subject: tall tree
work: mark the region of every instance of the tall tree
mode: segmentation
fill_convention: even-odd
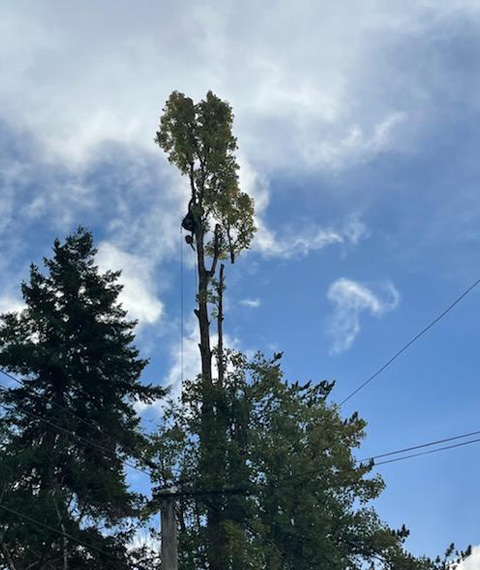
[[[133,405],[138,400],[149,402],[164,395],[163,389],[140,383],[139,378],[146,364],[133,344],[135,322],[129,321],[118,299],[121,287],[118,282],[119,272],[100,273],[94,262],[95,251],[90,233],[81,228],[62,243],[55,240],[52,259],[44,259],[46,275],[35,265],[31,265],[29,281],[21,285],[26,308],[20,312],[0,316],[0,366],[21,378],[22,385],[2,390],[3,426],[8,428],[2,439],[2,466],[0,474],[1,505],[60,531],[56,533],[43,526],[39,527],[11,512],[0,511],[0,562],[10,570],[71,570],[87,568],[127,568],[127,545],[132,529],[132,519],[138,512],[141,498],[129,491],[123,461],[131,456],[141,457],[145,442]],[[61,534],[72,536],[93,548],[87,548]]]
[[[205,99],[195,104],[192,99],[179,92],[173,92],[167,101],[156,137],[156,142],[167,154],[169,160],[188,178],[190,199],[187,213],[181,225],[191,233],[186,240],[196,249],[198,277],[197,307],[195,313],[198,319],[200,335],[202,405],[202,428],[200,434],[201,447],[202,481],[204,488],[218,488],[223,482],[225,466],[225,428],[222,409],[223,339],[220,333],[217,349],[218,377],[214,380],[212,372],[212,349],[211,345],[209,303],[218,291],[216,273],[218,261],[228,256],[233,263],[236,256],[249,246],[255,231],[253,200],[239,189],[238,166],[235,154],[237,142],[232,133],[233,113],[230,105],[209,91]],[[208,553],[211,570],[220,570],[224,569],[222,549],[225,542],[221,509],[210,508],[208,514]]]
[[[443,561],[412,557],[403,547],[408,532],[405,528],[395,531],[380,521],[370,504],[383,490],[383,482],[379,476],[370,476],[373,465],[358,465],[353,455],[364,435],[365,423],[355,415],[343,420],[336,406],[325,401],[333,386],[325,381],[313,386],[287,383],[282,376],[278,355],[271,361],[259,355],[252,361],[223,347],[223,319],[224,265],[220,264],[220,276],[216,277],[218,260],[228,256],[233,263],[237,254],[248,247],[255,231],[253,201],[238,186],[238,165],[235,158],[236,141],[231,132],[233,116],[230,106],[211,93],[197,105],[182,93],[174,92],[167,102],[155,140],[189,181],[190,203],[182,225],[191,234],[185,239],[196,251],[199,282],[196,311],[200,332],[201,374],[196,380],[185,382],[181,400],[166,408],[163,427],[153,440],[160,466],[159,481],[168,482],[179,478],[173,473],[180,468],[182,485],[176,488],[179,506],[181,570],[242,570],[246,568],[277,570],[316,568],[332,570],[360,570],[364,568],[392,570],[445,570],[453,568],[450,550]],[[210,320],[217,320],[217,377],[213,378]]]

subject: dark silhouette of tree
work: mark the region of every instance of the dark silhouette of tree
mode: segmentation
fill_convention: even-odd
[[[81,228],[62,243],[55,241],[52,258],[44,260],[46,274],[32,264],[29,281],[22,284],[25,310],[2,315],[0,323],[0,366],[19,377],[24,385],[9,387],[1,393],[3,436],[1,440],[0,503],[92,546],[96,550],[90,550],[42,527],[38,527],[4,511],[0,512],[0,565],[11,570],[83,569],[128,568],[127,543],[133,531],[141,497],[129,491],[122,461],[133,455],[141,457],[145,443],[134,408],[136,400],[149,402],[164,395],[164,389],[139,383],[139,377],[146,364],[133,345],[135,323],[126,319],[126,311],[117,302],[121,287],[118,282],[119,272],[100,273],[94,262],[95,251],[90,233]]]

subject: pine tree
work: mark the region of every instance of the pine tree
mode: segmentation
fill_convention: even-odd
[[[127,568],[127,545],[140,504],[141,497],[129,491],[123,461],[132,456],[141,457],[145,443],[134,407],[136,400],[149,401],[164,395],[163,389],[140,383],[139,378],[146,364],[133,344],[135,322],[128,320],[118,300],[121,287],[118,282],[119,272],[100,273],[94,262],[95,252],[91,234],[82,228],[62,242],[55,240],[52,259],[44,259],[45,274],[35,265],[31,266],[29,280],[21,285],[26,308],[21,312],[4,314],[0,319],[0,366],[21,379],[22,385],[9,387],[1,392],[3,415],[2,461],[0,473],[0,505],[24,514],[92,546],[88,549],[61,535],[35,525],[6,510],[0,511],[0,560],[5,568],[20,570]]]

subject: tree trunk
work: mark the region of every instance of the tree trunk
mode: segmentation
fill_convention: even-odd
[[[201,478],[204,487],[208,490],[217,488],[222,483],[224,468],[219,450],[223,447],[219,439],[223,436],[218,431],[216,412],[216,400],[212,374],[212,356],[210,340],[210,326],[208,308],[208,290],[209,282],[215,270],[216,258],[212,265],[212,270],[208,272],[205,266],[204,239],[204,233],[201,223],[197,223],[195,231],[199,285],[198,296],[198,307],[195,311],[199,323],[200,337],[199,347],[201,356],[202,408],[202,423],[200,437],[202,451],[200,468]],[[225,570],[224,554],[225,535],[222,525],[222,509],[219,505],[207,506],[207,553],[209,570]]]
[[[196,233],[197,260],[199,284],[198,297],[198,308],[194,311],[199,321],[200,339],[200,345],[199,345],[201,357],[202,377],[203,383],[212,384],[212,378],[210,336],[207,298],[209,279],[210,278],[205,267],[204,242],[204,233],[202,228],[197,228]]]

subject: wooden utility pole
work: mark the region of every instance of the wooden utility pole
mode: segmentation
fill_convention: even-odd
[[[162,565],[162,570],[178,570],[178,551],[177,528],[175,501],[175,497],[169,495],[171,491],[168,490],[162,494],[161,501],[161,543]]]

